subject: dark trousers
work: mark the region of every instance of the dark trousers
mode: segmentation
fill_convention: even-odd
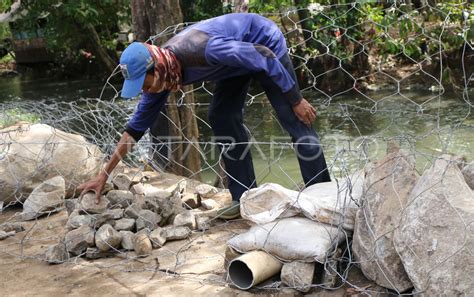
[[[228,186],[233,200],[239,201],[242,194],[247,190],[257,186],[248,140],[248,133],[243,123],[243,114],[246,95],[252,78],[259,81],[276,113],[279,122],[290,135],[296,151],[302,176],[306,186],[321,182],[331,181],[322,149],[320,145],[319,138],[315,130],[307,126],[296,117],[289,102],[284,96],[280,88],[264,73],[254,73],[256,74],[233,77],[217,82],[212,103],[209,108],[209,120],[216,138],[216,142],[221,143],[220,148],[228,180]],[[285,55],[280,61],[296,81],[296,76],[289,56]]]

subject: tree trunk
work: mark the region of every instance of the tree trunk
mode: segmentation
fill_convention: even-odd
[[[154,154],[153,161],[157,163],[160,168],[164,170],[168,170],[178,175],[193,176],[193,178],[200,179],[199,172],[201,168],[201,160],[199,152],[199,146],[197,142],[199,135],[196,118],[194,116],[194,95],[190,91],[183,99],[183,106],[177,107],[177,94],[171,94],[168,100],[168,104],[165,111],[166,116],[158,117],[156,121],[152,126],[150,132],[155,144],[164,145],[158,138],[163,139],[163,136],[170,136],[172,145],[165,145],[161,152],[167,151],[167,155],[171,157],[171,161],[156,157],[159,154]],[[170,26],[178,24],[183,22],[183,18],[179,0],[132,0],[131,3],[133,23],[136,40],[141,41],[146,41],[150,36],[158,34]],[[187,86],[182,89],[187,92],[192,90],[192,86]],[[169,37],[165,36],[159,40],[163,42]],[[187,139],[189,141],[184,146],[182,142]],[[169,127],[167,133],[162,127]]]
[[[101,45],[100,38],[98,34],[93,25],[89,24],[85,24],[84,28],[86,29],[88,33],[87,35],[91,44],[92,49],[95,53],[96,54],[99,61],[105,68],[109,73],[112,73],[117,65],[117,63],[111,58],[107,52]]]
[[[225,7],[231,7],[233,13],[247,13],[248,11],[249,0],[223,0],[221,4]]]
[[[238,13],[236,12],[247,13],[248,11],[248,7],[249,1],[247,0],[233,0],[233,12]]]
[[[135,40],[142,42],[146,41],[151,34],[150,31],[150,26],[148,22],[148,19],[146,7],[145,0],[132,0],[131,5],[132,23],[134,35]]]

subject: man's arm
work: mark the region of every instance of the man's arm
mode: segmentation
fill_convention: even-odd
[[[77,190],[81,191],[81,196],[89,191],[93,191],[96,195],[97,204],[100,200],[101,193],[105,185],[108,178],[111,173],[122,159],[133,147],[136,142],[133,137],[128,134],[128,132],[124,132],[121,138],[117,144],[116,149],[104,168],[100,170],[99,174],[94,178],[87,182],[77,187]]]
[[[121,137],[112,156],[105,166],[96,177],[76,188],[81,191],[81,196],[90,191],[95,191],[97,202],[99,202],[102,191],[109,176],[116,166],[141,138],[157,117],[158,113],[160,113],[166,102],[169,92],[165,91],[160,93],[147,93],[143,94],[141,99],[133,116],[129,121],[126,128]]]
[[[137,142],[139,141],[146,131],[148,129],[149,129],[165,105],[170,91],[164,91],[159,93],[144,93],[132,117],[127,124],[125,131]]]

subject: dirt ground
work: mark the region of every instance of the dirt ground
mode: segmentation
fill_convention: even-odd
[[[167,242],[165,246],[159,249],[154,249],[152,255],[145,258],[137,258],[134,252],[120,252],[111,257],[92,260],[84,258],[73,258],[64,264],[50,265],[44,261],[44,254],[49,245],[55,244],[66,233],[67,211],[63,211],[29,222],[22,222],[25,230],[0,242],[0,291],[2,296],[29,296],[33,295],[62,296],[66,295],[97,296],[137,295],[164,296],[246,296],[250,295],[271,296],[286,296],[301,295],[297,291],[290,289],[272,289],[254,288],[246,292],[232,287],[226,279],[224,264],[226,245],[227,240],[233,236],[248,230],[249,226],[244,220],[227,221],[217,219],[211,223],[211,228],[204,232],[195,231],[190,238],[186,240]],[[313,287],[308,296],[338,296],[359,295],[360,291],[347,285],[331,291]],[[371,283],[354,267],[349,275],[349,281],[359,288],[379,289]],[[15,213],[20,212],[21,207],[11,207],[0,213],[0,224],[15,221]],[[164,187],[173,182],[172,178],[168,180],[162,177],[154,182]],[[272,284],[279,279],[274,279],[262,285]]]

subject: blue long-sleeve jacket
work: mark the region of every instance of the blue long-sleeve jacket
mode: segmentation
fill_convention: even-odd
[[[263,71],[278,85],[291,104],[296,104],[302,98],[296,83],[279,60],[287,51],[286,43],[282,33],[274,22],[257,14],[245,13],[234,13],[225,15],[199,22],[187,28],[166,42],[163,47],[173,51],[182,65],[183,71],[183,85],[199,82],[221,80],[234,76],[238,76]],[[160,93],[144,93],[133,116],[128,122],[126,131],[136,140],[140,139],[144,133],[152,124],[166,102],[169,92],[165,91]]]

